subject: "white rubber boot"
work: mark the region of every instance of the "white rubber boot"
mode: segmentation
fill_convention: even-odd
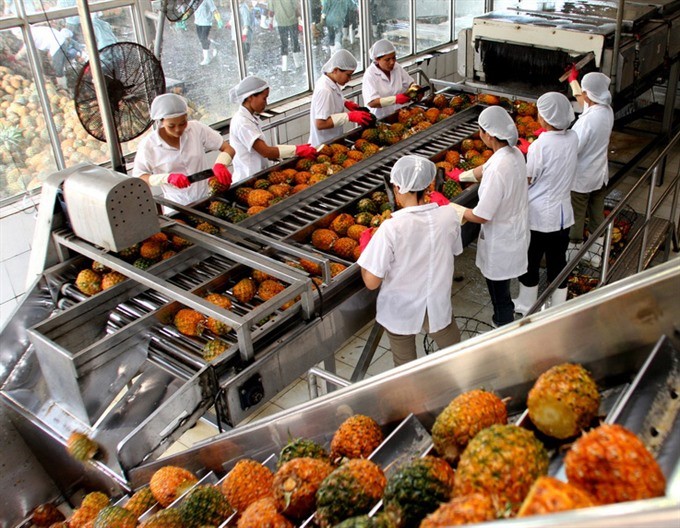
[[[302,59],[302,53],[300,52],[294,52],[293,54],[293,58],[294,64],[296,69],[301,67],[303,62]]]
[[[566,253],[566,262],[570,262],[581,249],[583,244],[583,242],[569,242],[569,244]]]
[[[287,72],[288,70],[288,56],[286,55],[282,55],[281,58],[281,69],[283,72]]]
[[[551,295],[550,302],[550,306],[553,307],[558,306],[566,302],[568,289],[567,286],[563,288],[559,288],[554,291]]]
[[[342,37],[343,41],[345,41],[349,40],[349,30],[347,27],[343,27],[342,30]]]
[[[63,89],[67,89],[68,85],[66,76],[62,76],[60,77],[56,77],[56,82],[58,86],[59,87]]]
[[[353,25],[350,25],[348,30],[349,34],[349,40],[350,44],[354,44],[355,38],[355,29]]]
[[[199,65],[204,66],[209,64],[211,60],[209,50],[202,50],[203,56],[203,58]]]
[[[582,259],[592,267],[596,269],[600,267],[601,263],[604,246],[604,236],[600,236],[595,242],[588,250]]]
[[[538,286],[530,287],[525,286],[520,283],[520,288],[518,297],[516,299],[512,299],[514,306],[514,311],[521,314],[524,317],[537,299]]]

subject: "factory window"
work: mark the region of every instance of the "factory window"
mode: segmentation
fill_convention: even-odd
[[[368,1],[369,6],[368,19],[370,23],[370,34],[371,40],[370,45],[380,39],[386,39],[392,42],[396,47],[398,57],[402,57],[411,53],[411,35],[410,12],[410,4],[409,0],[398,0],[392,1],[386,0]]]
[[[476,0],[454,0],[454,7],[453,40],[457,40],[460,30],[472,27],[472,22],[474,17],[481,15],[485,12],[484,3]],[[506,3],[516,4],[518,0],[511,0]],[[494,9],[496,9],[497,2],[494,2]],[[509,6],[505,6],[498,9],[504,9]]]
[[[416,26],[415,24],[416,47],[415,52],[419,53],[425,50],[432,48],[450,41],[451,26],[450,3],[448,0],[416,0],[415,4]]]

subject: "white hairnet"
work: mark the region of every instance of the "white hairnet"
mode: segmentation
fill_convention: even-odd
[[[392,53],[396,53],[396,50],[393,44],[389,41],[385,39],[382,39],[375,42],[371,48],[369,54],[371,60],[375,60],[381,57]]]
[[[611,93],[609,92],[610,78],[604,74],[597,72],[590,72],[583,77],[581,84],[582,91],[587,93],[588,96],[593,102],[608,105],[611,103]]]
[[[269,84],[264,80],[256,76],[248,76],[229,91],[229,98],[231,102],[242,104],[249,96],[260,93],[269,88]]]
[[[66,40],[72,37],[73,37],[73,32],[67,28],[62,28],[59,32],[59,33],[64,40]]]
[[[337,68],[341,70],[350,71],[354,71],[357,67],[357,60],[349,51],[342,49],[334,53],[331,57],[322,67],[322,73],[330,73]]]
[[[542,95],[537,101],[537,106],[538,112],[547,123],[558,130],[565,130],[575,118],[574,112],[571,104],[566,96],[557,92],[549,92]]]
[[[478,121],[479,127],[492,136],[502,140],[507,141],[510,146],[515,146],[518,139],[518,131],[514,122],[506,110],[499,106],[491,106],[482,111],[479,116]]]
[[[154,120],[159,120],[178,117],[187,114],[188,110],[186,99],[176,94],[168,93],[155,97],[151,104],[150,113],[150,117]]]
[[[436,174],[436,167],[433,162],[421,156],[413,155],[408,155],[399,159],[392,168],[390,174],[390,182],[399,186],[399,194],[405,194],[409,192],[414,192],[421,191],[427,188],[434,179]]]

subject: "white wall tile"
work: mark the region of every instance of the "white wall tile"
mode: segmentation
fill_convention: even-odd
[[[21,254],[3,261],[2,264],[5,268],[9,276],[10,283],[14,292],[14,296],[17,297],[25,293],[26,289],[25,285],[29,261],[30,259],[30,250]]]
[[[30,216],[23,213],[17,213],[3,218],[0,222],[0,262],[30,250],[30,243],[32,239],[32,230],[27,233],[28,225],[24,216]]]
[[[16,297],[12,285],[9,274],[4,262],[0,262],[0,303],[4,303]]]
[[[17,299],[11,299],[10,301],[4,302],[0,304],[0,328],[3,328],[5,324],[9,319],[10,316],[14,311],[18,304]]]

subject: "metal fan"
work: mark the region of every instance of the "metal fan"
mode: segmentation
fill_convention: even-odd
[[[187,20],[201,4],[203,0],[163,0],[162,10],[164,10],[165,17],[171,22],[176,22],[180,20]]]
[[[132,42],[119,42],[100,49],[99,54],[103,76],[118,139],[121,143],[136,138],[149,128],[152,122],[150,115],[150,106],[156,96],[165,93],[166,87],[164,74],[160,62],[148,48]],[[107,140],[89,61],[83,68],[77,80],[74,97],[77,115],[84,129],[91,135],[101,141]]]

